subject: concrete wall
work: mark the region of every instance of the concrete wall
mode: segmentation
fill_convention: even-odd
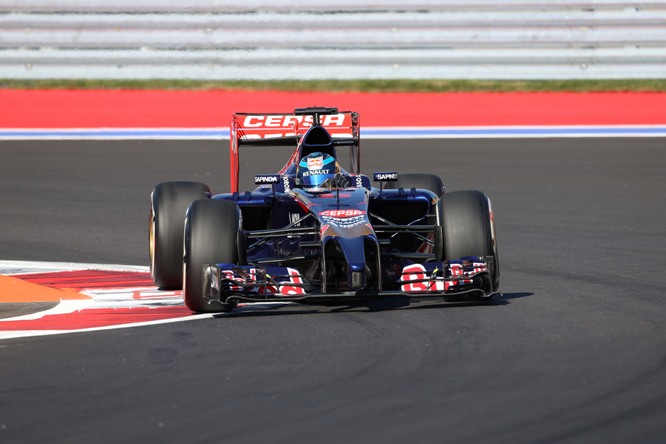
[[[284,3],[262,0],[229,1],[223,0],[115,0],[0,0],[0,78],[234,79],[355,79],[359,78],[544,79],[666,78],[666,1],[562,0],[543,2],[524,0],[415,0],[366,1],[362,5],[348,0],[315,2],[294,0]]]

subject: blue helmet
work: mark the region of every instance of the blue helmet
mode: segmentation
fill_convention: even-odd
[[[336,171],[336,159],[331,155],[320,152],[313,152],[304,157],[299,161],[297,169],[297,185],[307,189],[316,189],[321,188],[326,181],[335,177]]]

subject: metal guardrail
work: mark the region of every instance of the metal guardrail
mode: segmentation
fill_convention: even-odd
[[[56,2],[48,0],[0,0],[0,78],[106,78],[129,79],[164,78],[203,79],[352,79],[360,78],[539,79],[666,78],[666,2],[601,0],[592,1],[554,0],[544,3],[521,0],[422,0],[412,3],[402,0],[368,1],[361,5],[349,0],[317,4],[301,0],[278,4],[272,1],[184,0],[141,1],[75,0]]]

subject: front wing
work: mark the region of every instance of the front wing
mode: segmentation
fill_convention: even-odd
[[[387,291],[370,291],[366,290],[337,293],[330,293],[321,288],[320,283],[308,280],[295,268],[284,267],[225,264],[226,263],[204,265],[203,276],[204,299],[211,303],[215,301],[226,303],[237,301],[258,302],[330,302],[388,296],[406,296],[414,298],[442,298],[446,300],[455,300],[459,298],[477,299],[488,298],[497,292],[492,287],[489,270],[488,259],[480,257],[466,257],[456,261],[417,263],[405,266],[395,277],[396,289]]]

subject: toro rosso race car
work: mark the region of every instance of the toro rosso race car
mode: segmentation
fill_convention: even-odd
[[[240,302],[282,301],[342,305],[375,297],[440,298],[444,300],[483,300],[498,293],[500,274],[492,208],[489,198],[480,191],[462,191],[446,193],[441,178],[430,174],[399,174],[394,171],[375,172],[371,178],[360,173],[359,117],[357,113],[329,108],[300,108],[289,114],[260,114],[238,113],[233,115],[230,141],[231,193],[212,195],[208,185],[195,182],[168,182],[157,185],[151,193],[150,234],[150,270],[157,287],[172,289],[182,288],[186,305],[194,312],[223,312],[232,310]],[[246,145],[274,146],[292,144],[297,148],[278,174],[260,174],[253,176],[257,189],[239,193],[239,150]],[[349,149],[348,169],[342,168],[338,151]]]

